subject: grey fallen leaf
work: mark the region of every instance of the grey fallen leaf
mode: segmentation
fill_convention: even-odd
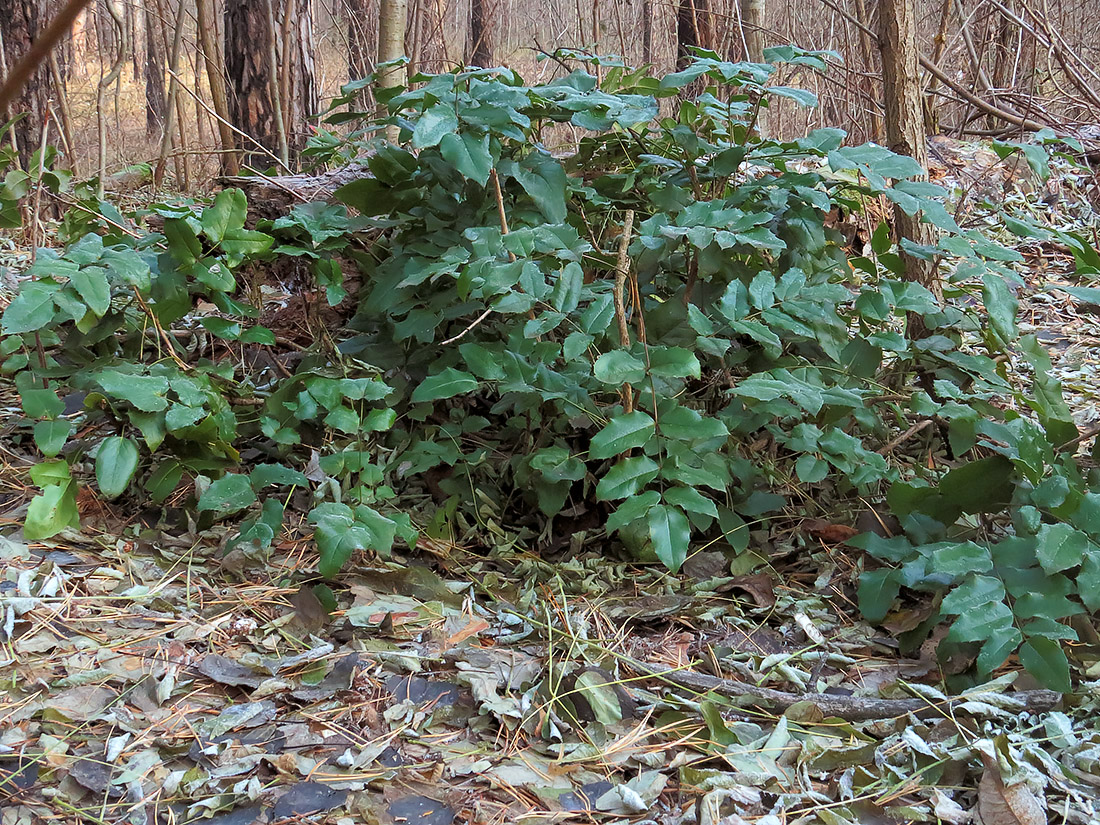
[[[612,784],[604,779],[583,785],[579,790],[561,795],[558,801],[563,810],[570,811],[582,811],[591,812],[595,810],[595,801],[612,788]]]
[[[0,759],[0,788],[5,788],[19,790],[24,790],[33,786],[38,779],[39,769],[39,763],[37,759],[25,757],[5,757]]]
[[[88,756],[76,759],[68,765],[68,770],[70,778],[83,787],[97,794],[105,794],[109,797],[116,798],[123,796],[124,792],[111,784],[113,770],[111,765],[105,762],[103,753],[94,757]]]
[[[68,689],[50,699],[48,706],[73,721],[92,721],[104,715],[117,698],[115,692],[105,687],[86,685]]]
[[[933,790],[933,812],[938,819],[949,825],[962,825],[973,818],[972,814],[944,793],[940,788]]]
[[[206,738],[214,739],[232,730],[257,727],[271,721],[277,714],[277,708],[274,702],[267,701],[237,704],[229,706],[216,717],[204,721],[195,727],[201,735]]]
[[[278,658],[268,658],[262,660],[262,665],[272,676],[276,675],[281,671],[326,658],[335,650],[334,645],[330,643],[325,643],[293,656]]]
[[[344,804],[349,793],[345,790],[339,790],[320,782],[304,781],[291,786],[289,790],[278,799],[272,812],[273,819],[277,820],[329,811]]]
[[[649,806],[639,793],[627,786],[622,784],[614,786],[597,799],[595,805],[596,809],[602,812],[615,814],[632,815],[643,813],[648,810]]]
[[[219,654],[206,654],[197,667],[201,673],[214,681],[227,686],[244,686],[256,688],[263,679],[250,669]]]

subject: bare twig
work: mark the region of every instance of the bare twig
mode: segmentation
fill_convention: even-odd
[[[971,700],[967,695],[950,697],[942,703],[923,698],[905,699],[882,699],[854,696],[836,696],[828,694],[797,694],[684,670],[670,670],[624,657],[626,664],[636,671],[674,686],[698,692],[712,692],[725,696],[750,699],[752,704],[780,713],[800,702],[814,703],[826,716],[834,716],[850,721],[860,721],[895,718],[913,714],[921,718],[946,716],[958,705]],[[1023,710],[1035,712],[1053,709],[1062,701],[1062,694],[1048,690],[1032,690],[1002,695]]]
[[[625,308],[624,294],[626,282],[630,271],[629,248],[635,214],[634,210],[626,210],[619,246],[613,297],[620,338],[620,346],[628,349],[631,343]],[[633,389],[629,382],[625,382],[621,389],[624,411],[629,414],[633,411]]]

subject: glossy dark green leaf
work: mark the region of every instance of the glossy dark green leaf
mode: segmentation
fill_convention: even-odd
[[[211,483],[200,497],[197,505],[198,511],[211,511],[218,518],[236,514],[252,504],[258,499],[248,476],[234,473],[228,473],[221,478]]]
[[[684,512],[677,507],[659,504],[649,509],[646,517],[648,523],[650,540],[659,559],[672,573],[676,573],[686,559],[690,538],[690,525]]]
[[[138,469],[140,457],[138,445],[132,438],[114,436],[106,439],[102,442],[97,453],[95,468],[97,484],[102,495],[108,499],[115,499],[126,490]]]
[[[613,457],[634,448],[643,446],[655,433],[655,423],[652,417],[641,411],[618,416],[610,420],[604,428],[592,438],[589,451],[590,458],[598,460]]]
[[[476,378],[471,374],[448,367],[440,372],[430,376],[420,383],[410,396],[413,403],[418,403],[444,399],[473,392],[478,388],[479,384]]]

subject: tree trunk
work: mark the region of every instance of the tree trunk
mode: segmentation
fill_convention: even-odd
[[[237,142],[229,123],[241,124],[235,118],[230,106],[215,23],[215,14],[211,0],[197,0],[196,7],[199,35],[217,126],[222,153],[220,157],[220,167],[225,174],[235,174],[238,170],[238,156],[232,152]],[[255,2],[234,2],[226,3],[226,16],[227,22],[233,8],[260,5]],[[229,49],[228,35],[225,50],[228,56]]]
[[[378,60],[379,64],[401,58],[405,53],[405,42],[408,8],[408,0],[380,0],[379,15]],[[400,69],[391,69],[385,73],[384,77],[394,84],[400,82]]]
[[[491,11],[489,7],[490,0],[470,0],[469,49],[466,62],[471,66],[488,67],[493,63],[490,25],[491,27]]]
[[[279,149],[279,132],[272,94],[274,79],[269,57],[274,45],[274,35],[269,26],[265,0],[237,0],[225,4],[225,66],[229,89],[228,108],[231,122],[251,139],[241,139],[246,164],[262,170],[268,168]],[[267,152],[259,151],[257,145]]]
[[[20,113],[28,114],[13,125],[13,133],[18,149],[21,166],[25,170],[30,168],[31,157],[38,147],[43,126],[48,115],[47,104],[50,94],[50,84],[47,66],[41,65],[32,75],[12,104],[8,113],[0,113],[0,124]],[[0,26],[2,26],[3,62],[6,74],[28,50],[46,21],[40,18],[38,0],[0,0]]]
[[[679,0],[677,12],[677,69],[682,69],[689,64],[693,56],[692,48],[711,48],[712,44],[709,0]]]
[[[652,0],[642,0],[642,64],[649,64],[653,63],[652,46],[653,16],[654,10]]]
[[[912,157],[926,169],[928,164],[927,137],[922,108],[920,72],[913,0],[879,0],[879,37],[883,68],[887,145],[892,151]],[[935,242],[933,228],[916,216],[909,216],[900,207],[894,206],[895,230],[899,239],[905,239],[926,246]],[[941,290],[935,261],[925,260],[903,253],[906,279],[922,284],[939,296]],[[919,338],[924,332],[922,324],[910,323],[910,335]]]
[[[285,131],[291,160],[295,160],[306,146],[311,133],[310,121],[317,115],[320,109],[319,97],[315,74],[314,7],[313,0],[284,0],[283,18],[291,24],[283,28],[284,39],[282,52],[283,60],[279,75],[283,80],[281,109],[284,115]]]
[[[166,121],[166,98],[164,80],[164,57],[158,25],[164,24],[155,18],[151,4],[154,0],[145,0],[144,7],[145,41],[146,62],[145,69],[146,121],[147,136],[151,139],[160,135]]]
[[[764,62],[763,52],[764,46],[765,0],[740,0],[740,7],[742,28],[745,41],[747,59],[752,62],[759,63]]]

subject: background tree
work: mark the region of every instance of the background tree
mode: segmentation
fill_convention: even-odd
[[[164,81],[164,66],[165,58],[160,28],[162,23],[157,7],[157,0],[144,0],[143,6],[145,33],[145,87],[146,109],[146,133],[150,139],[159,137],[165,124],[166,106],[166,97]]]
[[[677,11],[677,69],[682,68],[690,61],[693,47],[702,48],[711,48],[713,44],[711,18],[709,0],[680,0]]]
[[[913,0],[879,0],[879,38],[883,70],[885,121],[888,148],[897,153],[910,156],[924,168],[928,168],[927,133],[923,115],[920,68]],[[923,222],[919,214],[911,216],[896,204],[894,210],[894,227],[897,237],[921,245],[934,243],[934,233],[931,225]],[[939,295],[940,287],[935,261],[902,252],[906,277],[923,285]],[[911,318],[911,334],[916,338],[924,334],[923,324]]]
[[[763,62],[765,14],[765,0],[740,0],[740,8],[742,28],[747,59],[753,62]]]
[[[470,0],[470,19],[468,45],[466,62],[470,65],[482,67],[489,67],[493,61],[493,57],[491,37],[491,10],[489,6],[490,0]]]
[[[19,152],[20,162],[24,169],[28,168],[32,155],[40,141],[41,131],[48,113],[47,103],[52,93],[50,80],[46,65],[40,65],[33,73],[12,102],[9,113],[0,113],[0,117],[5,121],[16,114],[22,113],[26,115],[15,124],[11,133]],[[3,41],[3,61],[0,68],[6,78],[11,69],[27,52],[38,35],[44,22],[40,14],[40,3],[36,0],[0,0],[0,35]]]

